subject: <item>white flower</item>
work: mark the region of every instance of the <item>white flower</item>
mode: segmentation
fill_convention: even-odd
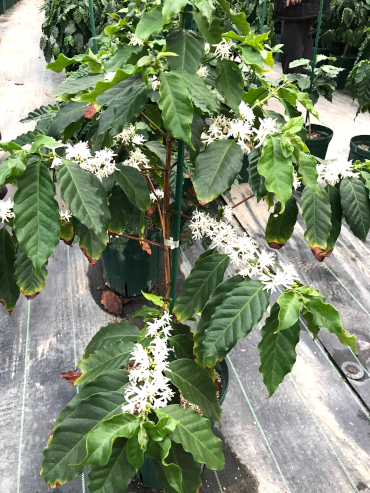
[[[252,109],[248,104],[243,101],[242,101],[239,107],[240,114],[242,119],[246,121],[252,126],[255,120],[255,116]]]
[[[294,179],[293,183],[293,187],[296,191],[301,185],[301,181],[300,181],[297,173],[294,169],[293,174],[293,179]]]
[[[272,134],[276,132],[276,119],[270,118],[271,117],[263,119],[259,118],[260,124],[260,125],[259,129],[254,129],[255,137],[255,139],[259,141],[258,145],[256,145],[256,148],[260,147],[264,142],[267,136]]]
[[[116,73],[114,72],[109,72],[105,75],[104,79],[108,81],[110,81],[115,77]]]
[[[225,220],[231,223],[233,218],[233,211],[232,207],[228,206],[225,206],[223,209],[223,216]]]
[[[144,44],[143,40],[139,38],[136,37],[134,33],[130,33],[131,39],[129,43],[129,45],[136,46],[143,46]]]
[[[138,148],[137,148],[132,152],[130,153],[130,157],[125,161],[123,163],[124,165],[132,167],[137,169],[141,169],[139,165],[144,165],[144,166],[148,165],[150,161],[142,151]]]
[[[282,270],[279,270],[275,273],[263,274],[260,278],[261,282],[265,285],[263,289],[272,292],[274,292],[277,287],[281,285],[287,289],[292,289],[294,283],[297,276],[296,270],[292,264],[286,264],[282,266]]]
[[[136,134],[132,139],[132,143],[136,145],[142,145],[146,140],[144,136],[140,134]]]
[[[161,84],[161,83],[156,76],[152,76],[151,78],[148,78],[148,81],[152,83],[152,90],[155,91],[156,91]]]
[[[205,51],[205,55],[207,55],[210,51],[210,45],[209,43],[205,43],[205,48],[204,46]]]
[[[62,222],[69,222],[73,215],[68,209],[65,211],[60,210],[60,218]]]
[[[324,164],[318,163],[316,167],[318,174],[318,184],[324,187],[328,184],[334,186],[339,183],[341,179],[348,177],[352,177],[359,178],[361,173],[355,171],[352,161],[348,161],[341,159],[338,160],[328,161]]]
[[[14,207],[14,202],[10,199],[6,200],[0,200],[0,218],[2,223],[8,222],[9,218],[14,218],[14,214],[12,211],[13,205]]]
[[[206,66],[202,66],[198,69],[197,73],[200,77],[204,78],[208,76],[209,71],[207,67]]]
[[[156,202],[156,196],[160,199],[162,199],[164,196],[164,191],[161,189],[156,189],[155,191],[155,195],[152,191],[150,194],[150,197],[152,202]]]
[[[78,162],[86,161],[87,160],[91,158],[91,152],[88,146],[88,144],[89,143],[81,141],[74,145],[68,144],[67,143],[66,150],[66,158],[70,160],[74,160]]]
[[[116,141],[124,143],[122,144],[128,145],[131,141],[132,139],[135,135],[135,127],[131,124],[130,124],[125,128],[124,128],[122,132],[116,136]]]
[[[232,41],[228,41],[224,38],[220,43],[212,45],[215,47],[215,54],[216,58],[220,58],[221,60],[226,59],[230,59],[233,53],[233,49],[235,45]]]
[[[56,155],[53,159],[52,163],[50,167],[52,169],[63,164],[61,158],[57,156]]]

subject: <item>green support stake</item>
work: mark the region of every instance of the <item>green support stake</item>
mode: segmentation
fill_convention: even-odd
[[[92,39],[93,45],[93,50],[94,54],[98,54],[97,40],[95,39],[96,37],[96,33],[95,22],[93,6],[93,0],[89,0],[89,10],[90,16],[91,30],[93,41]]]
[[[316,67],[316,61],[318,50],[318,44],[321,31],[321,27],[322,17],[323,12],[324,0],[321,0],[319,15],[318,20],[317,32],[315,41],[314,54],[312,67],[311,80],[310,89],[311,89],[313,81],[314,75],[314,71]]]
[[[265,18],[266,12],[267,0],[264,0],[262,14],[260,28],[260,34],[263,34],[263,30]]]

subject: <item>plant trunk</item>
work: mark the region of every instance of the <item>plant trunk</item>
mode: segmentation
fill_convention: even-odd
[[[349,44],[347,43],[344,50],[342,57],[345,58],[347,54],[347,52],[349,48]]]
[[[164,216],[164,225],[163,236],[165,240],[170,240],[170,206],[169,202],[170,196],[170,179],[171,167],[172,149],[172,145],[171,138],[169,133],[167,133],[166,144],[166,166],[164,184],[163,214]],[[167,246],[165,252],[165,265],[166,287],[166,297],[168,298],[170,294],[171,280],[171,250],[169,246]]]

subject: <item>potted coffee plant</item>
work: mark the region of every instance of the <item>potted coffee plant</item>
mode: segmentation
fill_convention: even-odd
[[[316,289],[302,285],[292,265],[278,265],[272,252],[260,251],[251,237],[239,234],[232,222],[233,208],[221,205],[214,210],[209,203],[229,190],[241,168],[244,154],[249,156],[250,184],[254,194],[243,200],[255,200],[273,208],[265,235],[271,247],[281,248],[290,238],[299,212],[292,189],[304,183],[301,206],[309,246],[320,261],[330,254],[338,237],[343,214],[354,234],[364,240],[370,227],[369,164],[332,163],[320,168],[302,140],[303,117],[295,115],[297,101],[317,117],[311,99],[287,79],[280,86],[266,77],[266,64],[272,66],[272,53],[263,44],[264,38],[252,31],[243,13],[235,13],[226,0],[181,2],[146,2],[139,11],[131,1],[126,12],[115,15],[116,24],[105,29],[105,39],[98,54],[68,59],[62,54],[48,67],[58,71],[75,62],[81,77],[70,77],[57,89],[59,105],[39,111],[38,135],[28,133],[11,142],[1,142],[0,147],[11,154],[0,166],[0,185],[10,183],[18,185],[14,200],[0,201],[0,217],[4,225],[0,230],[0,300],[11,313],[21,292],[30,298],[40,292],[46,281],[48,260],[61,238],[69,242],[75,233],[89,257],[98,259],[112,238],[112,223],[123,230],[113,237],[133,240],[147,249],[153,245],[146,232],[146,212],[160,226],[164,241],[156,242],[164,253],[166,272],[165,295],[144,294],[149,303],[134,315],[145,324],[141,330],[126,320],[101,328],[89,342],[72,378],[81,389],[60,414],[44,453],[41,474],[51,488],[75,479],[89,465],[89,492],[122,493],[136,474],[141,474],[145,483],[153,485],[154,478],[145,479],[145,472],[155,466],[157,483],[162,492],[196,492],[201,484],[201,463],[213,471],[225,467],[221,441],[213,434],[211,423],[221,421],[221,402],[227,386],[226,355],[260,321],[269,308],[271,293],[280,285],[283,290],[263,325],[259,347],[260,371],[270,396],[294,366],[300,331],[299,314],[307,320],[309,329],[316,337],[321,327],[328,329],[345,345],[356,349],[356,337],[345,332],[338,313]],[[171,265],[178,253],[179,230],[182,238],[201,239],[207,250],[198,258],[179,295],[174,300],[175,269]],[[265,102],[274,97],[284,105],[288,118],[265,109]],[[189,206],[184,213],[180,208],[184,178],[191,177],[194,192],[184,194]],[[131,209],[139,216],[137,237],[125,233]],[[226,12],[235,29],[224,34],[218,18]],[[57,186],[68,209],[61,212],[55,198]],[[228,265],[235,274],[223,280]],[[234,60],[237,55],[244,62],[243,71]],[[248,83],[250,78],[259,80],[259,88]],[[191,320],[197,325],[193,332],[186,322]]]
[[[305,59],[296,60],[290,64],[290,68],[301,67],[307,71],[309,75],[303,74],[291,74],[287,77],[294,82],[302,91],[308,90],[311,100],[315,106],[320,96],[322,96],[332,103],[332,97],[336,87],[336,79],[338,75],[343,69],[328,64],[327,61],[335,62],[336,58],[323,55],[318,55],[316,59],[316,66],[312,75],[312,61]],[[333,131],[328,127],[317,124],[311,124],[310,115],[308,112],[307,117],[307,138],[305,142],[311,153],[318,158],[325,159],[328,147],[333,135]]]

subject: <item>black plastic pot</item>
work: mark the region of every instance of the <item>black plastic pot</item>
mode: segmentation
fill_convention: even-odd
[[[354,66],[355,60],[355,58],[338,57],[336,61],[332,62],[333,65],[337,67],[345,69],[338,74],[337,79],[337,89],[344,89],[346,85],[347,79],[350,72]]]
[[[370,160],[370,150],[366,150],[359,147],[359,145],[364,144],[370,147],[370,135],[360,135],[352,138],[350,142],[350,147],[349,160],[353,160],[353,162],[358,160],[362,162]]]
[[[3,200],[5,197],[7,193],[7,191],[8,191],[6,186],[4,186],[0,188],[0,200]]]
[[[140,469],[140,477],[143,485],[153,489],[159,489],[156,477],[157,470],[155,464],[155,462],[151,459],[145,459],[143,466]],[[229,373],[228,366],[225,360],[221,362],[216,364],[216,372],[220,375],[222,387],[219,393],[219,404],[222,406],[226,396],[228,390],[229,384]],[[212,422],[212,429],[214,425]]]
[[[333,131],[328,127],[321,125],[315,124],[311,124],[311,131],[312,133],[316,132],[321,134],[323,138],[311,139],[306,139],[305,143],[309,149],[311,154],[322,159],[325,159],[327,151],[329,144],[332,139],[333,135]]]
[[[155,245],[151,245],[152,256],[143,251],[139,242],[134,240],[129,240],[123,254],[119,252],[109,243],[103,254],[103,263],[106,280],[109,288],[118,294],[127,298],[140,295],[142,291],[149,292],[156,284],[158,280],[161,255],[161,248]],[[161,236],[158,229],[149,232],[147,239],[157,242],[161,242]]]

